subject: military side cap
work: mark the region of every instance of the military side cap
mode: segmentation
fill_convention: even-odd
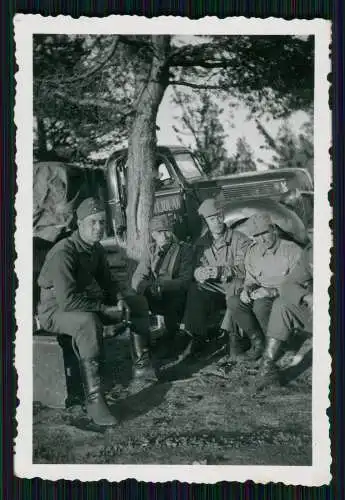
[[[210,198],[203,201],[198,210],[199,215],[200,215],[206,218],[214,215],[220,212],[221,208],[220,204],[218,200],[213,198]]]
[[[251,235],[256,236],[263,233],[267,232],[274,223],[273,222],[269,214],[265,213],[256,213],[248,219],[248,227]]]
[[[77,217],[80,221],[91,215],[101,212],[105,211],[104,203],[100,200],[95,198],[88,198],[84,200],[83,200],[79,206],[78,207],[76,213],[77,213]]]
[[[171,231],[173,230],[174,222],[172,218],[172,217],[167,214],[162,214],[160,215],[154,216],[150,221],[149,225],[149,229],[151,232],[154,231]]]

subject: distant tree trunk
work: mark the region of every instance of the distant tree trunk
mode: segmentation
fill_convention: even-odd
[[[47,142],[45,126],[43,120],[37,115],[36,114],[37,118],[37,152],[36,154],[39,161],[42,161],[46,159],[47,155]]]
[[[129,140],[128,161],[127,167],[128,171],[128,194],[127,217],[127,253],[130,258],[137,260],[148,243],[148,224],[152,213],[154,196],[154,173],[156,149],[156,121],[158,109],[168,84],[169,73],[166,61],[170,46],[170,36],[154,36],[152,40],[152,58],[150,64],[145,63],[144,69],[140,73],[140,80],[138,80],[136,112]]]

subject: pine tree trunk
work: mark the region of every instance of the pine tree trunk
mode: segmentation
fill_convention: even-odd
[[[37,156],[39,161],[43,161],[46,159],[47,153],[47,147],[46,132],[43,120],[37,115],[37,142],[38,146],[37,151]]]
[[[152,214],[154,195],[154,173],[156,150],[156,121],[158,109],[168,84],[168,69],[165,65],[170,46],[170,36],[156,36],[152,38],[153,53],[150,67],[146,64],[142,73],[146,72],[147,78],[141,78],[138,90],[138,100],[136,104],[136,114],[129,139],[128,162],[127,166],[128,172],[127,236],[127,249],[128,257],[137,260],[148,243],[149,236],[148,231],[149,220]]]

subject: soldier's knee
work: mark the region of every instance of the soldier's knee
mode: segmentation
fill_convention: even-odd
[[[279,298],[276,298],[272,305],[272,307],[270,315],[270,322],[272,322],[276,324],[278,323],[280,324],[285,321],[288,320],[290,311],[289,306],[286,302],[282,297],[277,297]]]
[[[102,330],[103,328],[103,324],[98,314],[93,312],[86,312],[84,313],[80,313],[80,325],[82,328],[86,328],[87,330],[92,331],[98,332]]]
[[[200,294],[200,290],[199,285],[197,282],[193,281],[192,283],[191,281],[188,291],[188,295],[189,297],[193,297]]]
[[[279,311],[284,309],[285,307],[286,309],[286,303],[282,297],[277,297],[274,301],[272,305],[272,311],[275,310],[279,310]]]
[[[102,334],[103,329],[103,325],[97,313],[86,312],[84,313],[80,313],[79,318],[79,327],[75,335],[75,339],[77,347],[79,354],[82,359],[86,359],[96,357],[99,355],[99,339]]]
[[[229,309],[231,311],[237,310],[241,304],[241,302],[240,297],[236,295],[231,295],[233,296],[228,296],[226,297],[226,301],[227,309]]]
[[[129,307],[131,315],[139,317],[147,316],[149,312],[149,307],[148,302],[145,296],[137,294],[133,295],[130,296],[125,298],[126,301]]]
[[[269,314],[269,310],[271,309],[271,305],[267,305],[267,299],[265,298],[260,298],[253,301],[252,308],[254,315],[258,315]]]
[[[278,297],[273,303],[271,311],[271,316],[274,317],[279,317],[286,318],[289,313],[290,310],[289,305],[284,298],[280,297]]]

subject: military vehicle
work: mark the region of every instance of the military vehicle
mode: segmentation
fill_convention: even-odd
[[[184,147],[172,146],[162,146],[157,149],[156,169],[157,173],[154,210],[155,214],[166,212],[173,214],[176,220],[176,229],[182,239],[196,240],[203,230],[202,221],[196,211],[203,200],[209,197],[218,196],[224,208],[226,224],[231,225],[243,223],[249,216],[258,211],[268,211],[280,228],[302,244],[307,240],[306,227],[311,224],[313,207],[313,182],[308,170],[300,168],[290,168],[221,176],[207,175],[194,154]],[[126,232],[127,178],[126,171],[127,149],[112,153],[106,164],[106,168],[111,236],[121,235]]]

